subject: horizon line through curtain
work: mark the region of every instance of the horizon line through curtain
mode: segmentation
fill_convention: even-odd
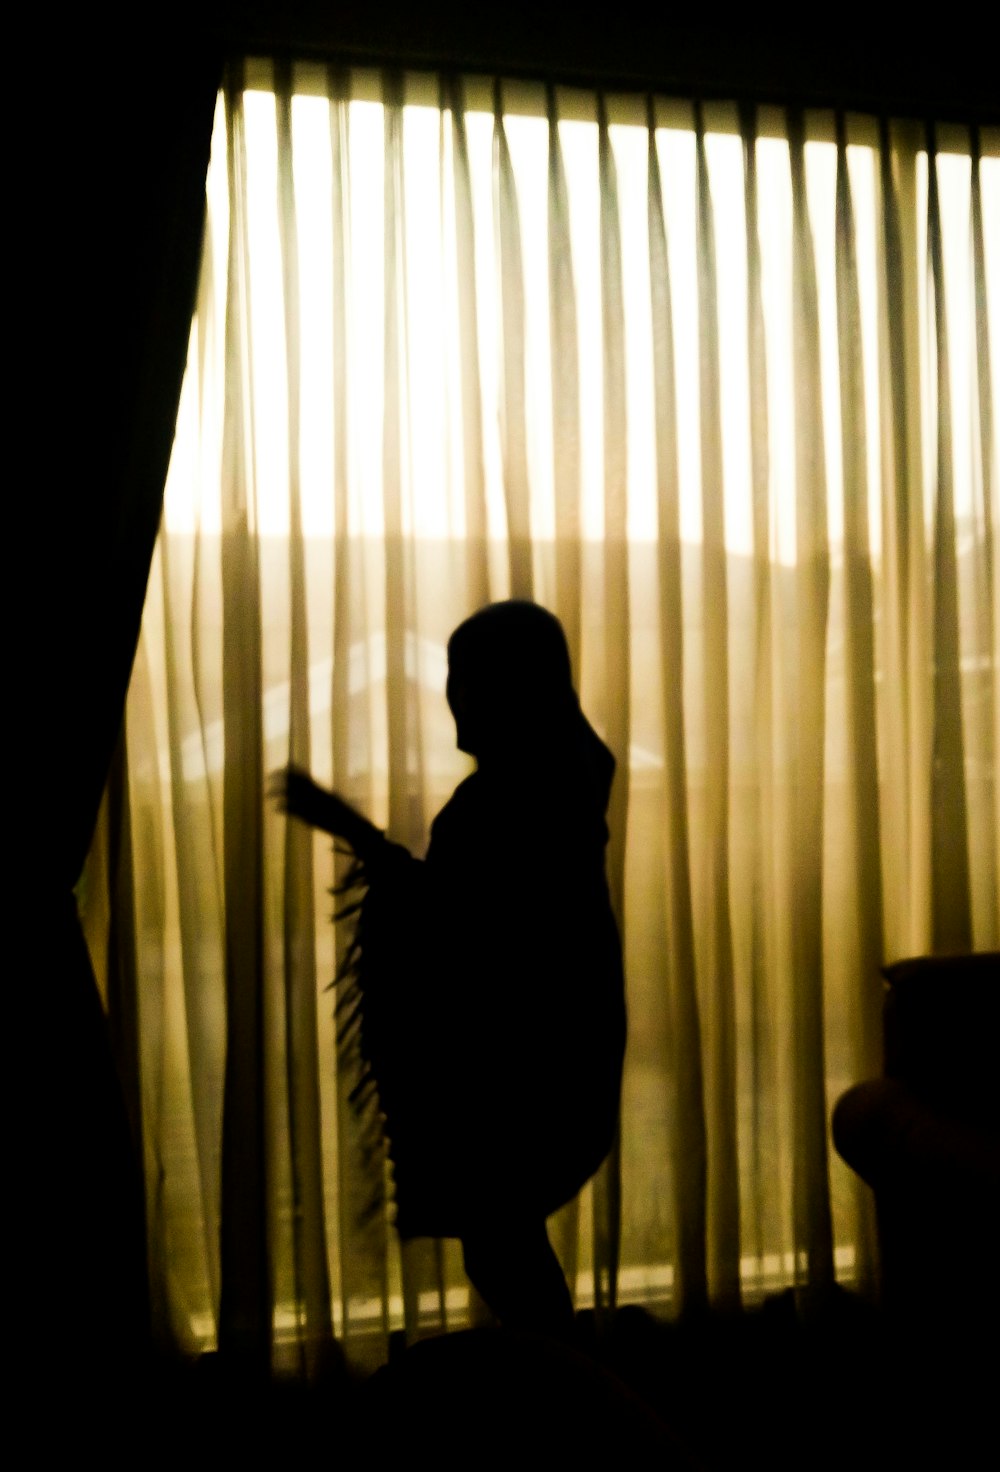
[[[300,761],[420,853],[432,818],[465,772],[444,698],[446,636],[472,609],[504,596],[535,597],[563,620],[584,708],[617,757],[608,872],[623,931],[631,1019],[619,1151],[552,1230],[579,1304],[637,1301],[675,1313],[750,1303],[787,1284],[820,1298],[837,1279],[870,1288],[875,1257],[868,1201],[828,1146],[829,1109],[845,1086],[880,1069],[880,964],[903,955],[998,947],[996,458],[1000,136],[859,118],[612,97],[494,82],[260,65],[230,78],[217,115],[202,276],[161,530],[129,701],[119,833],[99,835],[91,862],[90,941],[99,953],[107,915],[94,897],[106,843],[128,871],[135,913],[134,958],[151,1260],[161,1332],[187,1348],[255,1346],[277,1365],[313,1372],[332,1336],[374,1364],[392,1327],[433,1329],[474,1317],[456,1243],[418,1243],[401,1258],[387,1222],[360,1229],[351,1115],[336,1067],[329,982],[345,935],[329,922],[330,853],[265,805],[266,771]]]

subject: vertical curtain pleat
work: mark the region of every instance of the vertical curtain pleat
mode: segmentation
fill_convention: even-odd
[[[495,179],[495,236],[498,259],[502,365],[501,378],[501,424],[503,455],[503,483],[508,525],[508,546],[511,597],[529,599],[533,598],[533,559],[532,555],[526,413],[525,356],[525,308],[520,219],[516,182],[508,143],[502,105],[501,85],[498,80],[495,87],[493,148]]]
[[[354,566],[349,539],[349,355],[352,339],[348,310],[351,252],[349,128],[349,77],[340,68],[331,68],[327,80],[331,158],[332,312],[331,330],[333,363],[332,367],[333,511],[334,648],[331,696],[331,730],[335,790],[349,792],[349,733],[348,714],[352,595],[354,591]]]
[[[606,739],[618,765],[609,808],[608,874],[612,900],[624,941],[625,919],[625,856],[630,774],[631,696],[629,560],[627,532],[626,392],[623,289],[617,175],[603,98],[598,104],[603,360],[604,457],[604,591]],[[594,1181],[594,1306],[614,1308],[617,1297],[621,1187],[620,1140],[618,1136],[611,1155]]]
[[[740,1234],[737,1157],[734,986],[729,890],[729,625],[720,387],[719,334],[713,212],[701,106],[696,109],[696,183],[699,346],[699,402],[702,500],[702,562],[704,705],[706,751],[706,791],[703,900],[705,917],[704,969],[710,1026],[705,1088],[708,1118],[708,1267],[711,1298],[725,1309],[738,1306],[740,1298]]]
[[[487,541],[487,515],[484,466],[479,334],[476,295],[476,248],[471,179],[463,90],[460,80],[452,77],[442,88],[442,131],[445,125],[444,106],[448,107],[452,130],[452,166],[456,279],[459,343],[459,393],[461,413],[466,528],[467,606],[474,610],[488,603],[490,586]]]
[[[158,1047],[166,1031],[163,940],[164,882],[164,846],[154,783],[138,782],[137,804],[130,789],[128,705],[122,731],[112,759],[106,792],[107,868],[111,900],[106,950],[106,1008],[112,1049],[118,1068],[135,1158],[142,1162],[145,1185],[146,1233],[155,1240],[166,1241],[163,1173],[156,1146],[165,1113],[165,1084],[162,1049]],[[162,1254],[149,1259],[149,1324],[160,1344],[169,1343],[171,1329],[167,1265]],[[158,881],[150,884],[139,906],[136,891],[134,808],[147,836],[144,871]],[[134,665],[141,685],[147,672],[146,652],[141,637]],[[155,936],[152,946],[144,947],[140,965],[138,924]]]
[[[218,495],[218,485],[205,484],[220,467],[215,459],[210,466],[198,465],[196,518],[189,551],[186,544],[162,535],[159,543],[167,733],[170,773],[170,815],[173,826],[173,871],[177,888],[186,1051],[199,1196],[197,1218],[201,1228],[201,1252],[211,1309],[216,1323],[219,1311],[221,1198],[219,1169],[225,1059],[224,874],[220,820],[222,809],[221,774],[213,769],[208,730],[212,715],[211,672],[219,656],[208,610],[214,607],[220,570],[216,542],[202,533],[205,499]],[[211,229],[207,233],[196,307],[197,327],[194,364],[199,436],[211,441],[215,338],[225,329],[225,299],[217,301]],[[216,548],[216,559],[206,554],[205,541]]]
[[[671,1028],[673,1211],[676,1240],[675,1297],[680,1314],[695,1314],[707,1306],[706,1225],[707,1197],[707,1153],[702,1061],[702,1042],[696,983],[687,804],[687,766],[684,715],[684,638],[674,345],[668,248],[653,102],[649,102],[647,184],[653,356],[656,471],[659,644],[663,698],[664,777],[666,801],[665,865],[669,1011]]]
[[[230,232],[226,336],[226,391],[222,483],[224,806],[224,873],[227,1036],[222,1133],[222,1161],[220,1351],[270,1364],[272,1305],[265,1079],[267,1045],[264,990],[263,763],[260,576],[255,518],[255,483],[245,204],[245,148],[242,79],[236,66],[227,79],[227,141],[230,187]]]
[[[132,859],[132,820],[126,736],[124,730],[113,755],[107,790],[108,812],[108,868],[114,896],[109,918],[106,1002],[112,1048],[117,1059],[129,1125],[138,1150],[142,1140],[142,1092],[139,1062],[139,998],[136,949],[134,875]]]
[[[205,706],[198,696],[201,690],[200,625],[201,570],[199,522],[193,538],[189,635],[191,648],[193,700],[198,738],[194,756],[187,756],[182,719],[182,655],[176,635],[186,627],[184,611],[172,589],[174,558],[169,537],[160,543],[165,669],[168,692],[167,720],[170,766],[170,797],[186,1024],[185,1041],[190,1063],[190,1084],[200,1198],[197,1212],[202,1225],[204,1259],[213,1308],[219,1309],[220,1202],[218,1173],[222,1110],[219,1081],[223,1074],[225,1045],[220,1022],[225,1006],[220,990],[224,983],[219,961],[224,933],[224,898],[220,887],[221,857],[214,820],[215,801],[209,787],[209,765],[205,734]]]
[[[906,774],[909,749],[910,705],[910,524],[914,517],[909,473],[910,405],[906,372],[904,259],[901,222],[892,142],[888,120],[881,119],[878,155],[881,221],[878,284],[879,298],[881,469],[882,596],[880,653],[884,695],[879,712],[886,777],[882,799],[886,831],[903,854],[910,855],[910,815]],[[895,867],[885,898],[889,946],[906,946],[910,925],[911,901],[911,864],[907,862]]]
[[[302,824],[286,821],[284,845],[283,920],[284,1006],[291,1199],[294,1309],[301,1317],[300,1349],[306,1374],[315,1374],[324,1347],[332,1337],[331,1300],[326,1241],[318,1070],[316,937],[312,833]],[[289,763],[309,770],[311,763],[307,594],[300,469],[301,415],[301,350],[297,219],[293,170],[291,65],[281,64],[276,71],[278,166],[278,217],[284,293],[288,429],[289,525]]]
[[[568,194],[559,130],[559,122],[555,88],[549,86],[547,100],[548,124],[548,247],[551,376],[553,405],[553,467],[555,502],[556,574],[555,611],[565,629],[575,680],[579,680],[581,639],[580,458],[578,336]]]
[[[928,286],[934,345],[936,420],[933,497],[933,642],[931,786],[932,947],[939,955],[969,950],[972,938],[964,754],[954,494],[950,369],[936,142],[933,128],[927,130],[928,202]]]
[[[980,135],[977,127],[971,139],[971,196],[973,352],[975,393],[973,432],[973,545],[977,651],[987,673],[985,684],[977,755],[982,771],[993,771],[1000,746],[1000,665],[996,656],[1000,639],[1000,588],[996,568],[996,451],[994,443],[993,396],[983,220]],[[1000,782],[993,781],[994,806],[984,825],[984,849],[976,877],[981,886],[983,933],[975,937],[977,946],[1000,947]]]
[[[918,251],[919,217],[917,155],[921,140],[917,124],[900,126],[897,136],[897,197],[904,248],[898,304],[904,336],[903,379],[900,389],[909,404],[906,481],[908,550],[907,561],[908,582],[906,616],[908,629],[906,690],[908,713],[906,772],[908,783],[908,845],[910,861],[908,934],[902,948],[904,954],[922,954],[933,948],[933,838],[931,765],[933,760],[933,680],[929,650],[933,635],[932,559],[924,512],[923,475],[924,443],[922,357],[926,344],[920,342],[918,297],[927,284],[920,280]]]
[[[211,994],[213,978],[201,964],[209,948],[203,940],[221,920],[221,908],[212,903],[218,896],[214,867],[209,875],[201,865],[196,807],[189,799],[184,765],[180,699],[171,699],[166,710],[174,852],[186,1010],[190,1017],[185,1041],[190,1059],[190,1086],[196,1141],[199,1221],[203,1223],[203,1243],[212,1307],[218,1312],[219,1273],[218,1196],[214,1167],[218,1158],[214,1147],[221,1121],[214,1097],[211,1023],[205,1001]],[[163,662],[170,692],[177,692],[181,679],[177,634],[184,626],[183,616],[171,597],[171,549],[165,536],[158,548],[163,601]],[[143,954],[144,1033],[167,1030],[163,977]],[[146,1093],[156,1103],[155,1117],[147,1122],[146,1135],[154,1157],[158,1156],[163,1126],[162,1049],[147,1060]],[[153,1261],[157,1250],[167,1258],[174,1248],[159,1182],[151,1201],[147,1174],[147,1209]],[[140,924],[150,924],[146,912],[152,894],[159,898],[155,920],[161,952],[165,916],[161,885],[146,885],[141,899]],[[136,664],[147,662],[143,636],[138,647]],[[159,793],[149,793],[149,811],[157,813]],[[158,1304],[153,1290],[153,1321],[159,1330]],[[132,707],[136,682],[134,672],[129,694]],[[197,631],[191,619],[191,640],[197,644]],[[134,733],[130,733],[130,751],[137,749]],[[151,972],[159,985],[149,986]],[[150,593],[157,583],[150,579]]]
[[[822,1293],[833,1281],[833,1250],[828,1177],[823,1018],[822,881],[825,719],[829,559],[816,271],[806,189],[804,124],[800,113],[791,112],[788,120],[793,210],[792,263],[792,312],[795,452],[796,632],[795,689],[793,753],[793,855],[789,866],[795,882],[793,925],[792,1053],[794,1158],[793,1202],[796,1254],[805,1254],[805,1263],[797,1262],[797,1273],[804,1286]]]
[[[858,1077],[875,1077],[880,1068],[882,987],[879,970],[884,955],[881,868],[881,848],[875,684],[875,624],[867,475],[867,434],[855,220],[843,114],[838,116],[837,134],[836,219],[836,280],[844,521],[844,659],[847,790],[850,804],[846,858],[849,892],[843,895],[854,933],[845,946],[851,1025],[852,1072]],[[871,1221],[858,1238],[859,1277],[867,1283],[873,1280],[875,1258]],[[858,1181],[857,1211],[866,1212],[867,1200]]]
[[[406,651],[408,582],[404,541],[403,501],[406,488],[406,328],[405,211],[403,172],[403,109],[402,78],[396,74],[386,74],[384,86],[385,169],[384,178],[384,344],[383,473],[382,477],[385,532],[385,593],[386,703],[388,738],[390,829],[394,837],[403,840],[409,835],[411,808],[408,750],[409,737]]]
[[[197,526],[194,537],[176,550],[161,536],[150,576],[148,599],[160,637],[166,693],[165,750],[157,750],[160,734],[153,714],[157,704],[148,634],[140,636],[129,695],[124,745],[116,754],[108,787],[111,874],[117,890],[110,936],[117,964],[108,964],[108,1011],[113,1035],[136,1029],[135,1038],[116,1051],[131,1093],[131,1058],[141,1093],[153,1331],[160,1343],[194,1344],[190,1323],[178,1301],[178,1281],[184,1282],[188,1307],[209,1308],[214,1330],[219,1294],[219,1148],[221,1125],[224,1008],[221,956],[222,919],[221,860],[207,785],[199,634],[200,546]],[[200,430],[212,375],[209,357],[216,328],[211,231],[206,229],[194,306],[197,329],[189,343],[188,375],[197,399]],[[181,978],[173,976],[170,961],[175,934],[182,959]],[[193,719],[197,740],[183,738]]]
[[[767,349],[763,302],[758,189],[756,108],[745,106],[740,115],[744,186],[744,212],[747,254],[747,348],[751,471],[754,635],[752,747],[750,765],[755,786],[748,838],[750,857],[750,1056],[748,1062],[750,1097],[750,1138],[747,1144],[752,1195],[742,1203],[745,1236],[750,1202],[750,1242],[759,1263],[766,1249],[780,1243],[780,1225],[773,1222],[769,1208],[766,1141],[777,1139],[776,1099],[777,1087],[774,1053],[776,1005],[774,923],[773,765],[774,755],[773,709],[774,595],[772,580],[770,471],[767,377]]]

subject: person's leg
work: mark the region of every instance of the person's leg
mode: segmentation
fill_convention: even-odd
[[[573,1308],[571,1295],[557,1258],[549,1242],[545,1222],[505,1220],[470,1228],[462,1238],[465,1272],[503,1327],[560,1335],[568,1334],[573,1325]]]

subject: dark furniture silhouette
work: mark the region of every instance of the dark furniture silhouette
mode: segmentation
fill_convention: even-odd
[[[885,1076],[855,1085],[840,1098],[833,1113],[833,1139],[839,1153],[875,1192],[882,1275],[882,1300],[887,1321],[916,1343],[960,1347],[979,1325],[992,1331],[1000,1304],[1000,1144],[997,1103],[997,1055],[1000,1015],[1000,953],[906,960],[885,968]]]

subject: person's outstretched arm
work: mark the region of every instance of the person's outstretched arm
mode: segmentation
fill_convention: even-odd
[[[362,861],[368,863],[379,858],[390,846],[383,833],[362,814],[337,795],[323,788],[304,770],[291,765],[272,774],[269,783],[269,794],[276,802],[280,810],[348,844]]]

